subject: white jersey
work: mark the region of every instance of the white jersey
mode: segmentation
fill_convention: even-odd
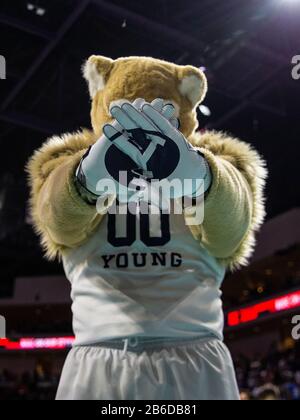
[[[193,237],[182,215],[152,214],[146,215],[139,212],[135,215],[128,212],[125,214],[107,214],[92,237],[83,245],[65,255],[63,259],[66,274],[72,285],[72,295],[73,327],[76,338],[75,345],[88,345],[111,339],[134,336],[151,337],[187,338],[196,336],[223,339],[223,314],[220,288],[226,271]]]

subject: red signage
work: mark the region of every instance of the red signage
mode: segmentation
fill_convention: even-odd
[[[7,339],[0,339],[0,347],[4,348],[7,350],[40,350],[44,349],[53,350],[57,350],[66,349],[71,347],[74,341],[74,337],[47,337],[45,338],[22,338],[16,341],[14,341]]]
[[[300,308],[300,290],[295,292],[291,293],[246,307],[242,308],[238,310],[232,311],[227,314],[227,326],[232,327],[238,326],[244,324],[257,320],[261,315],[266,314],[271,314],[278,313],[298,308]]]

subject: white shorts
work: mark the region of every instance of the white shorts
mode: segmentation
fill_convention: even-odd
[[[228,348],[220,341],[216,339],[172,340],[173,341],[159,339],[137,340],[134,344],[131,338],[124,348],[122,340],[115,340],[94,346],[82,346],[74,347],[70,352],[64,366],[56,398],[58,400],[222,400],[239,400],[239,394],[232,361]]]

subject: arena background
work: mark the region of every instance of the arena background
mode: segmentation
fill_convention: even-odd
[[[300,333],[295,316],[300,314],[300,193],[299,189],[300,89],[300,72],[296,66],[300,58],[300,1],[296,0],[89,0],[0,0],[0,50],[1,60],[0,107],[0,314],[6,318],[7,338],[0,340],[0,399],[53,399],[62,364],[72,341],[71,315],[68,283],[59,264],[44,260],[27,211],[28,190],[24,167],[31,154],[49,136],[90,126],[88,91],[80,71],[83,61],[90,55],[96,53],[114,58],[131,55],[144,55],[205,68],[209,83],[209,94],[199,112],[200,130],[215,129],[227,131],[253,144],[266,159],[270,173],[267,188],[267,220],[258,238],[258,247],[250,266],[233,274],[228,274],[223,289],[226,314],[226,341],[234,355],[242,399],[300,399]]]

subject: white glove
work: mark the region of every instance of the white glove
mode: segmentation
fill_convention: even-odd
[[[211,184],[211,174],[209,166],[202,154],[188,142],[181,132],[175,127],[161,114],[150,104],[144,103],[140,111],[127,102],[120,106],[113,106],[111,110],[112,115],[124,130],[133,137],[132,141],[140,145],[140,153],[134,153],[130,154],[131,157],[141,169],[144,176],[150,180],[150,178],[161,181],[166,180],[170,182],[174,185],[170,192],[170,198],[178,198],[184,196],[198,197],[208,190]],[[114,126],[108,124],[103,127],[103,132],[108,138],[112,139],[120,135]],[[170,113],[174,105],[169,105]]]
[[[114,131],[115,136],[109,138],[103,134],[94,145],[90,147],[86,154],[84,155],[76,172],[77,182],[89,192],[97,196],[117,193],[122,202],[122,196],[126,201],[128,197],[128,186],[135,178],[140,176],[139,172],[142,168],[146,171],[146,166],[138,143],[130,138],[126,133],[122,134],[123,129],[116,120],[110,126]],[[174,112],[174,108],[168,104],[165,105],[163,99],[157,99],[151,103],[153,107],[173,124],[178,127],[178,120],[173,116]],[[132,104],[139,109],[145,102],[145,100],[139,98]],[[105,188],[105,192],[99,184],[99,182],[105,179],[105,185],[108,185],[107,180],[109,180],[111,188]],[[121,170],[124,176],[119,183]]]

